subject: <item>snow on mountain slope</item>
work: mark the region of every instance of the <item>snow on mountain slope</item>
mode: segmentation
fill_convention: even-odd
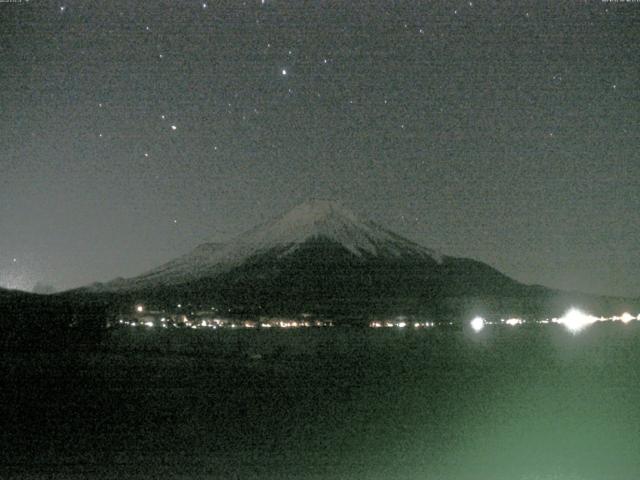
[[[281,256],[294,252],[304,243],[313,239],[324,239],[338,244],[356,256],[366,255],[392,257],[412,256],[427,257],[439,262],[442,258],[436,252],[401,237],[369,221],[363,220],[337,202],[324,200],[314,200],[299,205],[278,218],[257,227],[241,235],[227,245],[209,243],[201,245],[189,253],[135,278],[114,281],[106,285],[110,289],[123,289],[166,284],[173,284],[207,276],[214,276],[241,264],[251,257],[278,249]]]
[[[367,253],[375,256],[389,254],[396,256],[411,253],[435,258],[436,253],[401,237],[371,222],[363,220],[336,202],[323,200],[317,200],[301,204],[282,216],[273,221],[255,228],[239,238],[234,249],[234,256],[243,256],[256,252],[264,251],[289,245],[288,253],[295,250],[302,243],[313,238],[322,238],[339,244],[357,256]]]

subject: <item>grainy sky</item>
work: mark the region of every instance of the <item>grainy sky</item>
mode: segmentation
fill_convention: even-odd
[[[640,284],[640,3],[589,1],[518,2],[320,1],[49,1],[0,2],[0,286],[31,289],[38,281],[62,289],[139,273],[187,251],[204,240],[223,241],[311,197],[336,198],[359,213],[418,242],[450,254],[481,259],[521,281],[583,291],[639,296]]]

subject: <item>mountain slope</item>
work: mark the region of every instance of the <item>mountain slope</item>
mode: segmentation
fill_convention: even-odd
[[[204,243],[189,253],[134,278],[118,280],[59,295],[64,298],[90,296],[93,302],[129,309],[134,302],[144,302],[171,309],[178,303],[204,307],[214,306],[232,314],[256,316],[262,315],[311,313],[334,317],[364,317],[380,314],[418,314],[441,320],[455,320],[479,313],[495,315],[544,317],[563,314],[569,306],[583,306],[595,314],[608,314],[629,304],[626,300],[561,292],[539,286],[530,286],[519,283],[486,264],[475,260],[441,255],[357,216],[336,202],[312,201],[298,206],[281,216],[241,235],[228,244]]]
[[[321,238],[339,245],[356,257],[368,256],[398,258],[409,256],[434,260],[440,260],[441,256],[434,251],[403,238],[371,222],[362,220],[336,202],[326,201],[314,201],[304,203],[272,221],[259,226],[241,235],[227,245],[216,243],[206,243],[199,246],[191,252],[179,258],[132,279],[118,279],[103,285],[97,285],[95,289],[110,291],[122,291],[170,285],[176,285],[206,277],[215,277],[241,265],[258,255],[277,252],[279,257],[284,257],[293,253],[308,241]]]
[[[330,315],[370,312],[437,312],[442,299],[448,297],[494,295],[522,295],[528,288],[481,262],[445,256],[402,237],[372,222],[362,219],[336,202],[326,201],[305,202],[272,221],[252,229],[226,245],[206,243],[187,254],[137,277],[117,280],[92,288],[98,291],[169,305],[178,303],[213,304],[247,314],[312,312]]]

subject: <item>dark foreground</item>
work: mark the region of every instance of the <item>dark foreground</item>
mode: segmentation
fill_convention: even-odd
[[[98,353],[48,354],[2,354],[0,478],[59,479],[101,478],[262,479],[430,479],[514,480],[632,479],[640,477],[640,325],[595,325],[574,337],[558,326],[486,329],[479,334],[450,330],[402,331],[338,328],[324,330],[181,332],[130,330],[116,332]]]

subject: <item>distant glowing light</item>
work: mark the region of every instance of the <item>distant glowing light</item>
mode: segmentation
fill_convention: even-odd
[[[171,125],[171,128],[173,131],[177,130],[177,126],[175,125]]]
[[[147,322],[144,324],[148,327],[154,327],[154,323],[150,321],[148,322]]]
[[[138,313],[142,313],[144,310],[144,306],[142,305],[138,305],[136,306],[136,310]]]
[[[626,312],[622,314],[622,315],[620,318],[621,321],[626,324],[633,320],[634,320],[634,318],[630,313]]]
[[[598,320],[597,318],[587,314],[577,309],[573,308],[568,311],[562,318],[558,319],[558,323],[562,324],[569,330],[573,333],[576,333],[580,331]]]
[[[474,331],[477,332],[481,331],[484,327],[485,325],[485,321],[483,318],[478,316],[473,319],[470,323],[471,326]]]
[[[505,321],[506,324],[510,326],[515,326],[520,324],[524,322],[520,319],[516,318],[510,318]]]
[[[406,327],[406,323],[404,322],[400,322],[396,325],[400,328],[402,328]]]
[[[281,73],[282,73],[283,76],[286,76],[287,75],[287,71],[286,69],[282,69]]]

